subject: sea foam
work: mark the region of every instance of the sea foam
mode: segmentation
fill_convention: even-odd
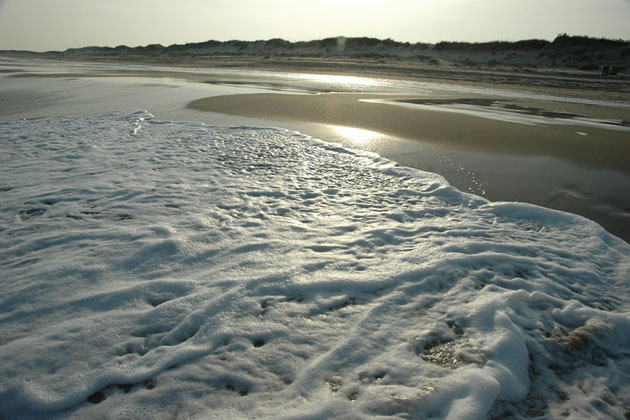
[[[1,162],[0,207],[0,417],[5,418],[321,418],[464,418],[558,416],[622,418],[630,413],[630,304],[628,299],[630,246],[585,218],[525,204],[492,202],[458,191],[437,175],[399,166],[375,155],[354,151],[279,129],[247,127],[213,127],[191,123],[156,122],[145,112],[116,112],[89,116],[41,118],[0,123]]]

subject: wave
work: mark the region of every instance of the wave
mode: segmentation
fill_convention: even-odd
[[[456,190],[438,175],[399,166],[376,155],[351,150],[281,129],[209,126],[201,124],[152,121],[150,113],[138,111],[0,122],[0,140],[3,150],[0,192],[0,285],[0,414],[5,418],[166,418],[176,414],[191,418],[366,418],[378,416],[455,419],[460,418],[563,416],[620,418],[630,410],[624,396],[630,392],[630,313],[628,295],[630,246],[583,217],[525,204],[496,203]]]

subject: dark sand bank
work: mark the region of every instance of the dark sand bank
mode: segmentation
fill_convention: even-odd
[[[613,169],[630,175],[628,160],[630,153],[630,129],[623,117],[629,117],[630,109],[602,109],[592,106],[582,106],[582,114],[570,114],[558,109],[563,107],[554,103],[555,111],[520,105],[525,109],[539,109],[541,114],[552,113],[565,116],[564,123],[556,125],[537,125],[512,122],[467,115],[463,112],[447,112],[434,108],[398,106],[389,102],[366,102],[375,99],[396,99],[401,102],[426,103],[426,100],[375,95],[353,94],[289,95],[279,94],[253,94],[210,97],[193,101],[188,106],[193,109],[256,117],[268,118],[281,121],[288,120],[306,121],[343,126],[358,127],[394,136],[487,152],[529,155],[544,155],[572,161],[597,168]],[[577,124],[575,117],[592,118],[601,117],[603,113],[614,119],[609,128]],[[478,99],[449,99],[445,101],[458,103],[485,100]],[[434,104],[436,100],[428,100]]]

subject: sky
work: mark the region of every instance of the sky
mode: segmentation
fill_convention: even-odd
[[[363,36],[407,42],[471,41],[476,42],[499,40],[513,41],[534,38],[551,40],[561,33],[630,40],[630,0],[124,0],[0,0],[0,49],[20,49],[36,51],[63,50],[74,47],[160,44],[167,45],[210,40],[252,40],[282,38],[291,41],[301,41],[340,36],[352,37]]]

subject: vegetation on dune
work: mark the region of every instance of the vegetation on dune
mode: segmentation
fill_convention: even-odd
[[[553,48],[559,49],[572,48],[570,49],[579,48],[593,49],[598,48],[619,48],[630,47],[630,41],[606,39],[607,38],[593,38],[585,36],[570,36],[566,34],[559,34],[550,45]]]
[[[266,40],[246,41],[235,40],[223,41],[210,40],[202,42],[164,46],[159,44],[131,47],[124,45],[113,47],[94,46],[68,49],[62,52],[48,52],[43,55],[69,57],[110,57],[114,58],[149,57],[172,59],[224,56],[258,56],[266,58],[325,58],[376,61],[407,60],[424,62],[435,65],[449,62],[459,65],[474,67],[486,66],[494,68],[498,66],[555,67],[572,68],[587,71],[595,71],[604,64],[611,64],[611,74],[617,74],[630,68],[630,41],[617,40],[560,34],[553,41],[530,39],[513,42],[503,41],[479,42],[456,42],[446,41],[435,44],[400,42],[390,39],[381,39],[366,37],[334,37],[317,40],[292,42],[279,38]]]
[[[435,50],[481,51],[502,51],[511,50],[516,51],[553,49],[558,50],[581,49],[596,49],[630,48],[630,41],[605,39],[606,38],[593,38],[585,36],[570,36],[566,34],[560,34],[552,41],[537,39],[523,40],[514,42],[502,41],[480,42],[476,43],[462,42],[443,42],[437,43],[434,47]]]
[[[433,49],[440,51],[448,50],[473,51],[483,51],[530,50],[539,50],[550,44],[550,41],[535,39],[514,42],[502,41],[497,41],[477,43],[461,42],[441,42],[435,45]]]

